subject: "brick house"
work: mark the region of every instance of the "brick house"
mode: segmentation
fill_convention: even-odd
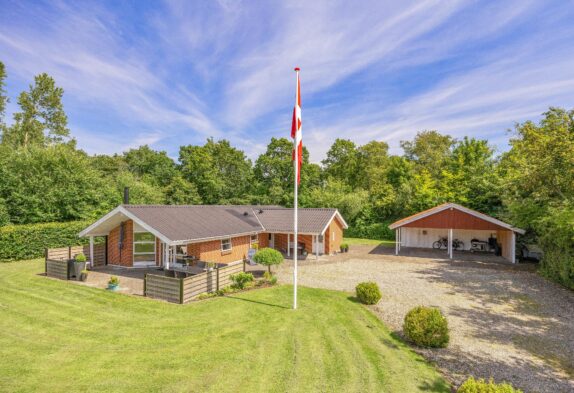
[[[106,264],[129,267],[167,266],[189,259],[226,264],[243,260],[256,242],[260,248],[270,247],[281,251],[290,257],[295,250],[300,254],[329,255],[338,251],[342,240],[343,232],[347,225],[337,209],[307,208],[299,208],[299,233],[297,243],[293,238],[293,209],[287,208],[263,206],[161,205],[133,205],[125,204],[119,206],[82,231],[78,236],[90,238],[92,244],[94,236],[104,236],[106,240]]]

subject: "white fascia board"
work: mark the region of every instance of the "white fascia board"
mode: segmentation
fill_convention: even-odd
[[[119,206],[114,209],[98,220],[83,230],[77,235],[80,237],[85,237],[88,233],[99,225],[115,215],[116,214],[120,212],[120,210],[121,206]]]
[[[343,225],[343,229],[348,229],[348,225],[341,215],[337,209],[333,214],[324,228],[320,234],[321,234],[322,237],[336,216],[337,217],[338,217],[342,223]]]

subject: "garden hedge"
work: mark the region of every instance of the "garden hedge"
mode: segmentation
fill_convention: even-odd
[[[379,223],[357,226],[359,225],[351,226],[344,231],[344,237],[353,238],[359,238],[381,240],[394,240],[395,236],[394,231],[388,228],[388,225],[392,222],[391,221],[387,222]]]
[[[89,243],[89,238],[78,238],[78,233],[91,223],[87,221],[74,221],[62,223],[51,223],[16,225],[11,225],[0,227],[0,261],[8,261],[19,260],[43,257],[45,248],[53,248],[87,244]]]

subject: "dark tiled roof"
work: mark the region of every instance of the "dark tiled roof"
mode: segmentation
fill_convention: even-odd
[[[322,233],[325,228],[335,213],[337,209],[317,208],[298,208],[298,229],[300,233],[312,233],[310,234]],[[283,208],[264,208],[259,210],[255,210],[258,219],[266,230],[272,232],[293,232],[293,209]]]
[[[146,224],[173,241],[180,241],[216,238],[264,231],[277,232],[293,232],[293,209],[273,206],[232,206],[200,205],[122,205],[125,209]],[[299,216],[299,233],[321,233],[329,222],[335,213],[337,209],[309,208],[300,208],[298,212]]]
[[[208,206],[144,205],[124,205],[123,207],[142,221],[173,241],[213,238],[263,231],[250,206]]]

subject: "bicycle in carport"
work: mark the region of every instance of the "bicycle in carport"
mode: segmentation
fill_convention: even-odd
[[[437,249],[439,250],[445,248],[443,249],[448,249],[448,238],[446,237],[440,237],[439,240],[435,241],[432,245],[433,249]],[[453,239],[452,244],[453,251],[454,250],[464,250],[464,242],[458,239]]]

